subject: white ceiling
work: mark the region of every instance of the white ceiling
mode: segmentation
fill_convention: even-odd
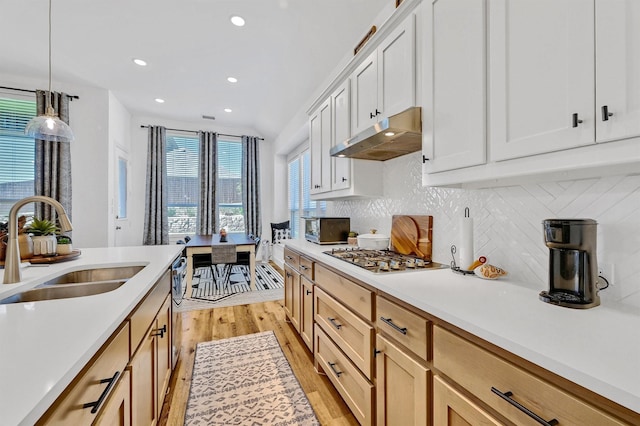
[[[202,115],[213,115],[220,127],[253,129],[261,136],[273,140],[297,112],[307,108],[311,98],[369,29],[378,14],[393,0],[60,0],[53,0],[53,91],[57,81],[109,89],[132,114],[198,123],[204,122]],[[0,73],[38,79],[47,78],[47,0],[0,0]],[[231,25],[229,17],[236,14],[243,16],[247,23],[241,28]],[[141,58],[149,62],[145,68],[133,64],[132,58]],[[231,84],[225,80],[229,76],[238,77],[239,83]],[[157,97],[167,100],[163,105],[153,101]],[[233,113],[224,113],[223,108],[233,108]]]

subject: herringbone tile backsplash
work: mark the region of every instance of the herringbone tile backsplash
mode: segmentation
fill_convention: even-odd
[[[620,176],[495,188],[479,190],[470,190],[421,187],[421,156],[417,153],[386,161],[384,165],[384,197],[379,199],[336,201],[328,203],[328,215],[350,216],[352,229],[360,233],[367,233],[372,227],[389,236],[392,214],[426,214],[434,216],[433,237],[433,260],[447,264],[451,261],[450,246],[460,242],[460,223],[465,207],[469,207],[474,223],[474,256],[485,255],[490,263],[508,270],[511,279],[529,287],[542,290],[548,288],[548,250],[543,241],[542,220],[549,218],[591,218],[598,222],[597,256],[599,265],[613,264],[613,286],[600,294],[603,302],[616,301],[640,307],[640,175]]]

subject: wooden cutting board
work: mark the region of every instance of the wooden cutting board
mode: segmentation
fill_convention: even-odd
[[[432,231],[433,217],[426,215],[392,215],[391,238],[391,250],[404,254],[417,256],[427,260],[431,260],[432,252]]]

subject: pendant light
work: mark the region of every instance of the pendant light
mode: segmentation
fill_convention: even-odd
[[[49,86],[46,95],[46,107],[45,114],[37,116],[28,122],[25,131],[25,135],[38,139],[48,141],[67,142],[71,142],[74,138],[72,130],[64,121],[60,120],[51,104],[51,37],[51,22],[52,0],[49,0],[49,58]]]

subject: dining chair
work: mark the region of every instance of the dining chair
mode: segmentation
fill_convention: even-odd
[[[212,245],[211,260],[210,266],[211,268],[213,281],[217,289],[220,290],[229,286],[229,280],[233,266],[237,263],[237,253],[235,245],[226,246],[216,245]]]

